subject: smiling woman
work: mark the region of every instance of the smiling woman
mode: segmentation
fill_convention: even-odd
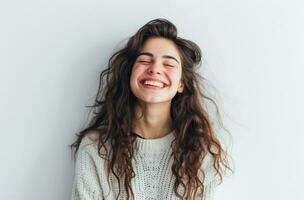
[[[131,90],[141,104],[162,106],[168,108],[165,110],[170,110],[171,101],[177,92],[181,93],[183,89],[182,74],[182,67],[180,64],[180,57],[177,49],[175,45],[171,40],[163,38],[155,37],[150,37],[144,44],[132,68],[131,76],[130,80]]]
[[[156,19],[149,22],[139,29],[128,41],[126,45],[109,59],[108,66],[100,75],[100,82],[94,106],[94,116],[87,128],[77,134],[78,138],[71,146],[77,155],[72,195],[72,200],[131,199],[153,199],[157,200],[188,199],[201,199],[208,200],[212,199],[216,184],[221,182],[225,169],[230,169],[226,158],[226,154],[217,138],[208,113],[204,105],[205,100],[210,100],[217,107],[215,102],[204,94],[200,76],[195,67],[200,65],[201,59],[200,49],[195,43],[177,36],[177,29],[170,21],[163,19]]]

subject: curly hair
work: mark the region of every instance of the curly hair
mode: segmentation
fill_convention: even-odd
[[[159,18],[152,20],[147,23],[138,30],[133,36],[129,38],[125,46],[110,57],[106,68],[101,72],[100,77],[99,85],[94,105],[88,107],[93,109],[94,114],[88,126],[77,134],[77,139],[74,143],[70,145],[71,149],[75,148],[74,157],[79,148],[82,138],[92,130],[98,130],[98,152],[100,156],[104,156],[109,161],[107,166],[109,177],[110,169],[118,180],[119,184],[119,191],[117,200],[120,194],[120,177],[124,180],[123,184],[127,193],[127,199],[134,195],[131,185],[131,180],[135,175],[131,161],[134,154],[134,146],[135,138],[132,134],[132,122],[134,111],[134,107],[137,101],[136,97],[132,93],[130,86],[130,78],[133,65],[145,42],[152,37],[157,37],[171,40],[176,46],[180,55],[182,66],[182,79],[184,83],[184,92],[176,94],[172,100],[170,113],[172,120],[175,137],[171,146],[174,160],[172,167],[172,173],[176,177],[174,185],[174,191],[177,196],[182,199],[189,199],[200,188],[201,195],[204,191],[204,185],[199,176],[199,170],[202,170],[203,180],[205,176],[204,171],[201,166],[207,154],[212,155],[212,165],[216,171],[216,174],[222,183],[223,169],[230,169],[227,159],[227,155],[215,133],[210,116],[205,107],[206,101],[210,101],[215,106],[218,118],[220,120],[219,110],[215,100],[205,95],[202,82],[204,79],[197,71],[201,64],[201,51],[197,44],[189,40],[178,37],[176,26],[168,20]],[[179,184],[185,189],[183,194],[179,194],[178,190]],[[111,153],[108,152],[105,144],[109,139]],[[105,155],[101,155],[100,150],[104,147],[107,153]]]

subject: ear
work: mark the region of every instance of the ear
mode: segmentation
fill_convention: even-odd
[[[177,90],[177,92],[182,93],[184,89],[184,84],[182,80],[181,80],[179,84],[179,86]]]

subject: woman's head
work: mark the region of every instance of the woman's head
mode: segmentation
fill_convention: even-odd
[[[177,48],[174,42],[168,39],[160,37],[151,37],[145,41],[133,65],[131,75],[130,82],[132,93],[136,96],[139,101],[147,103],[166,103],[170,106],[171,101],[177,92],[182,93],[183,91],[182,70],[181,59]]]
[[[133,107],[136,102],[153,103],[166,103],[171,105],[172,99],[179,102],[187,100],[191,94],[195,93],[194,82],[198,75],[195,71],[195,66],[199,66],[201,59],[201,52],[199,47],[193,42],[177,36],[177,29],[174,24],[167,20],[163,19],[156,19],[149,22],[139,29],[128,41],[125,47],[115,54],[111,59],[117,67],[116,81],[120,84],[121,90],[126,93],[120,96],[128,96],[133,103]],[[160,87],[165,86],[164,88],[152,90],[152,86],[144,86],[142,81],[153,79],[161,83]],[[156,84],[147,81],[146,84]]]
[[[116,177],[123,178],[128,196],[130,190],[132,197],[131,178],[135,175],[132,167],[133,147],[136,140],[131,132],[134,108],[137,103],[166,103],[170,106],[170,110],[175,136],[172,146],[174,161],[172,167],[172,172],[176,178],[174,189],[178,196],[188,199],[190,194],[200,188],[203,190],[202,182],[204,178],[198,175],[200,170],[205,171],[201,168],[204,158],[209,153],[213,159],[213,165],[221,179],[221,169],[228,166],[225,152],[215,134],[209,114],[205,108],[205,100],[211,101],[218,111],[216,103],[204,94],[202,82],[202,78],[196,70],[201,61],[201,50],[194,42],[177,36],[177,29],[172,23],[164,19],[156,19],[149,22],[142,27],[130,38],[125,46],[110,57],[107,68],[101,72],[98,91],[94,106],[94,116],[87,128],[80,132],[76,141],[71,146],[76,148],[75,155],[83,137],[91,130],[99,130],[98,149],[106,148],[105,144],[108,140],[111,146],[110,153],[105,156],[110,159],[109,168]],[[184,188],[186,193],[180,195],[177,189],[180,184]],[[184,178],[189,179],[186,183]]]

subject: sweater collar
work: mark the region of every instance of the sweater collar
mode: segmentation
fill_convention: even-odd
[[[174,134],[174,130],[173,130],[170,132],[163,137],[152,139],[145,139],[138,137],[136,138],[137,148],[138,152],[141,154],[159,154],[165,150],[167,150],[171,148],[171,144],[175,136]]]

